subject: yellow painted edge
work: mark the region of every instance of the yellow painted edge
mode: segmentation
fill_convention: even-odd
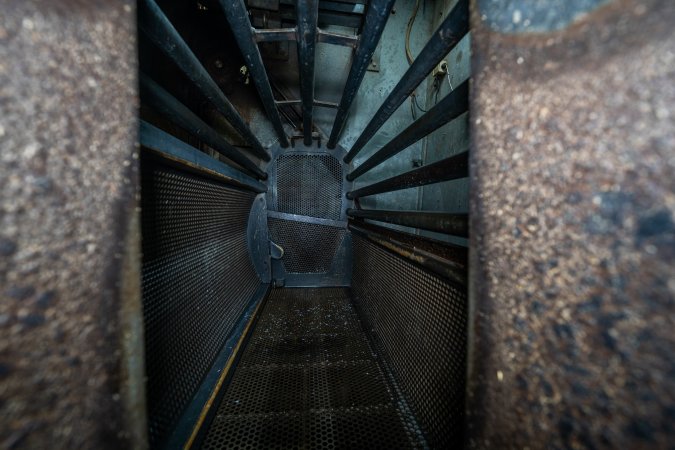
[[[224,368],[212,393],[208,400],[205,404],[199,417],[194,427],[190,437],[182,449],[188,450],[192,447],[209,411],[215,400],[233,363],[246,336],[254,320],[263,301],[261,300],[256,307],[242,334]]]

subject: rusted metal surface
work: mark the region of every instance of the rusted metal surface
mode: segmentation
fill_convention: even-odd
[[[675,299],[675,219],[675,158],[675,4],[671,1],[640,1],[616,0],[579,19],[564,30],[547,34],[507,35],[488,30],[477,7],[472,10],[474,80],[471,107],[473,136],[472,161],[471,345],[468,402],[470,448],[670,448],[674,442],[675,386]]]
[[[0,448],[121,448],[142,447],[144,440],[144,397],[142,381],[138,378],[142,356],[139,319],[138,249],[131,244],[138,238],[134,217],[137,180],[136,17],[133,1],[11,0],[0,4]]]
[[[360,38],[355,35],[346,35],[318,29],[318,42],[335,45],[346,46],[356,48],[358,44]]]
[[[467,274],[467,253],[466,248],[453,245],[438,241],[422,238],[418,236],[367,223],[359,220],[351,220],[348,227],[352,232],[377,244],[400,256],[428,269],[437,274],[462,286],[466,286]]]
[[[376,210],[372,209],[366,210],[349,208],[346,213],[351,217],[361,218],[432,231],[442,233],[466,237],[468,236],[468,218],[467,214],[455,214],[433,211],[423,211],[415,210],[411,211],[395,210]]]

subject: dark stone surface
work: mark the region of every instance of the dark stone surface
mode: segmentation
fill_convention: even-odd
[[[675,232],[673,223],[675,192],[675,4],[671,1],[645,1],[615,0],[559,32],[521,36],[495,33],[481,18],[481,11],[473,8],[472,177],[471,327],[473,339],[470,356],[468,444],[472,448],[672,448],[675,437],[672,414],[675,409],[675,267]]]
[[[0,3],[0,448],[127,448],[134,445],[125,421],[120,392],[125,381],[122,369],[120,313],[120,273],[129,218],[133,210],[136,181],[136,58],[134,1],[74,0],[11,0]]]

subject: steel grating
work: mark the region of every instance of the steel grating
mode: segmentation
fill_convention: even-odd
[[[246,240],[248,213],[255,195],[233,189],[213,180],[182,172],[166,166],[145,156],[142,162],[142,207],[143,259],[142,280],[145,329],[148,408],[151,447],[160,446],[168,436],[185,408],[190,401],[243,310],[258,286],[259,282],[248,255]]]
[[[272,240],[284,249],[284,254],[282,261],[287,272],[292,273],[324,273],[329,271],[333,263],[335,255],[343,240],[346,233],[345,229],[326,225],[273,218],[268,218],[269,229]]]
[[[338,159],[331,155],[315,155],[283,154],[277,158],[277,210],[281,212],[319,218],[339,220],[341,216],[343,189],[343,181],[342,166]]]
[[[354,264],[352,291],[354,303],[366,327],[372,330],[376,350],[385,359],[395,378],[430,446],[434,448],[445,448],[461,446],[463,437],[467,315],[466,294],[448,282],[358,236],[354,236]]]
[[[350,302],[348,290],[331,288],[309,289],[283,289],[273,290],[229,384],[222,396],[215,416],[205,436],[202,447],[206,449],[229,448],[305,448],[419,448],[418,430],[413,421],[400,407],[400,400],[372,350]]]

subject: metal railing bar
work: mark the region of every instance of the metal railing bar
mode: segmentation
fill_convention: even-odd
[[[348,46],[354,48],[358,45],[359,37],[354,35],[347,35],[325,31],[320,29],[318,31],[318,42],[335,45]]]
[[[265,29],[255,29],[253,31],[256,42],[270,42],[291,41],[295,41],[297,36],[297,27],[291,28]]]
[[[338,108],[327,146],[330,150],[335,148],[347,118],[349,110],[357,93],[381,36],[395,0],[371,0],[367,8],[362,31],[349,73]]]
[[[436,232],[463,237],[468,237],[468,214],[454,214],[442,212],[430,211],[409,211],[387,210],[371,210],[351,209],[347,209],[347,214],[351,217],[373,220],[383,222]]]
[[[181,103],[168,92],[146,75],[141,73],[140,78],[142,101],[179,127],[194,135],[220,153],[253,174],[259,179],[267,179],[267,174],[263,171],[251,160],[227,142],[221,135],[208,125],[187,107]]]
[[[347,225],[347,221],[341,221],[329,219],[319,218],[309,216],[286,213],[276,211],[268,210],[267,215],[268,217],[273,218],[292,221],[309,223],[322,225],[334,227],[343,228]]]
[[[363,222],[350,221],[348,227],[351,232],[366,239],[375,244],[380,246],[437,274],[462,286],[466,286],[467,278],[467,263],[468,257],[466,248],[461,247],[453,248],[449,243],[447,248],[442,246],[439,241],[431,241],[426,238]]]
[[[459,0],[459,1],[430,39],[395,87],[385,100],[347,154],[344,159],[347,164],[351,161],[403,102],[445,56],[468,32],[469,20],[468,0]]]
[[[351,200],[372,195],[395,191],[453,180],[468,177],[469,173],[468,150],[459,154],[381,181],[347,193],[347,198]]]
[[[297,35],[297,27],[291,28],[263,29],[254,29],[254,34],[256,42],[273,42],[296,41]],[[323,43],[334,45],[345,46],[355,48],[358,43],[358,36],[354,35],[346,35],[317,29],[317,41]]]
[[[303,102],[302,101],[298,99],[296,100],[275,100],[275,104],[278,106],[290,106],[299,105]]]
[[[302,101],[300,100],[275,100],[275,104],[279,107],[300,105]],[[313,106],[318,107],[333,108],[337,108],[339,104],[332,102],[317,100],[313,100]]]
[[[278,136],[282,147],[289,147],[289,142],[283,127],[279,113],[274,102],[274,98],[270,84],[254,34],[244,0],[218,0],[221,6],[247,65],[250,74],[257,89],[265,110]]]
[[[317,100],[314,101],[314,106],[319,107],[332,108],[336,108],[339,106],[338,103],[325,101]]]
[[[352,181],[404,150],[421,139],[462,114],[468,110],[468,103],[469,83],[467,79],[454,90],[443,98],[443,99],[390,141],[377,152],[347,175],[347,180]]]
[[[216,108],[245,140],[252,146],[252,153],[266,161],[270,161],[270,156],[258,139],[254,135],[244,120],[224,94],[159,7],[154,0],[142,0],[139,4],[139,26],[146,36],[170,58]]]
[[[304,143],[307,147],[312,144],[312,130],[314,98],[315,53],[317,40],[318,18],[319,0],[297,0],[296,7],[297,45],[300,83],[300,90],[302,105]]]
[[[208,173],[213,174],[227,182],[257,193],[263,193],[267,191],[266,185],[245,174],[240,171],[217,160],[177,138],[156,127],[145,121],[140,120],[140,141],[141,145],[158,153],[166,158],[192,168]]]

